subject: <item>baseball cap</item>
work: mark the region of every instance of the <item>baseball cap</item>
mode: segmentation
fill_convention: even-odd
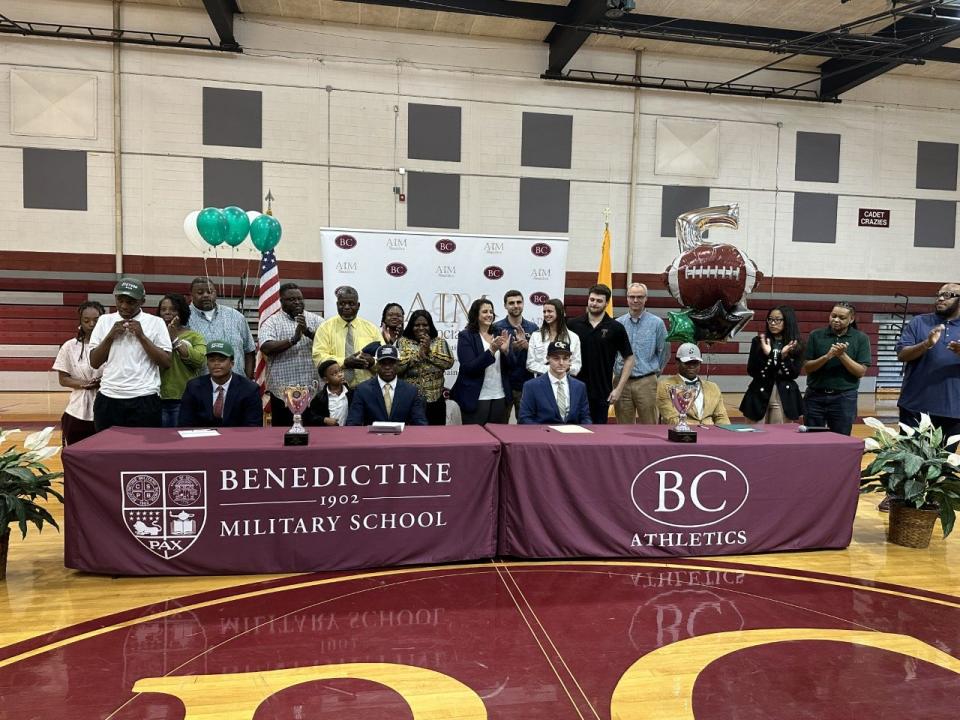
[[[561,341],[555,341],[548,344],[547,355],[562,354],[570,355],[572,352],[568,343]]]
[[[693,343],[684,343],[677,349],[676,358],[680,363],[685,363],[693,361],[702,361],[702,355],[697,345]]]
[[[377,362],[386,360],[399,361],[399,353],[396,347],[392,345],[381,345],[376,352],[375,358]]]
[[[131,297],[137,300],[143,300],[145,297],[145,291],[143,283],[139,279],[133,278],[122,278],[115,286],[113,293],[114,296],[122,295]]]
[[[232,346],[229,342],[219,340],[215,340],[208,343],[206,355],[221,355],[233,359],[235,356],[234,350]]]

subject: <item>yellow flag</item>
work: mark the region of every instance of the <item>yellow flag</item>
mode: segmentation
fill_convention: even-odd
[[[598,274],[598,284],[604,284],[613,289],[611,265],[611,239],[608,222],[606,223],[603,235],[601,256]],[[613,303],[611,294],[611,298],[606,307],[606,311],[612,318],[613,312]]]

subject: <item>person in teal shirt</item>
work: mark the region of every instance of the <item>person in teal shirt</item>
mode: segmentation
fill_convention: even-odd
[[[866,373],[871,361],[870,339],[856,328],[856,311],[852,304],[838,301],[831,310],[828,327],[815,329],[809,336],[805,353],[803,370],[808,376],[806,393],[804,399],[805,408],[804,421],[807,426],[825,426],[836,433],[850,435],[857,415],[857,399],[860,380]]]

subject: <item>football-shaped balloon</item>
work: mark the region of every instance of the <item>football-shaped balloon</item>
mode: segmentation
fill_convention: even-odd
[[[726,307],[733,307],[747,294],[752,291],[761,277],[755,263],[738,248],[729,244],[704,244],[680,254],[666,270],[666,280],[670,294],[683,306],[701,310],[709,308],[719,301]]]

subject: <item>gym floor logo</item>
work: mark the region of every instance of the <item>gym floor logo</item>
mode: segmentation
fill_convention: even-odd
[[[122,514],[126,527],[142,546],[162,558],[169,560],[182,554],[199,538],[206,521],[206,471],[147,471],[143,472],[121,472]]]
[[[634,505],[641,514],[659,524],[676,528],[699,528],[713,525],[729,518],[744,506],[749,494],[749,483],[744,471],[730,462],[710,455],[688,454],[663,458],[648,465],[637,474],[631,485],[631,494]]]

